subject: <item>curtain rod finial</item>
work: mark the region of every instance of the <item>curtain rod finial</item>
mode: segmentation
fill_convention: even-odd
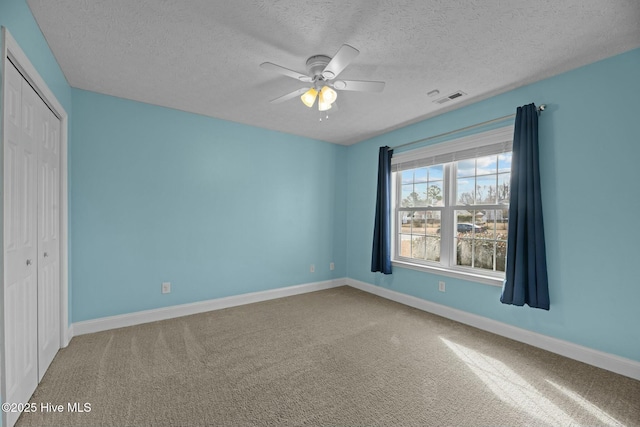
[[[538,111],[542,111],[541,112],[545,110],[546,108],[546,104],[542,104],[538,107]]]

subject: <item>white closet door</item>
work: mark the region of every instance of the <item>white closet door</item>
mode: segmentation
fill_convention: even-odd
[[[42,128],[38,125],[41,100],[31,87],[14,67],[6,67],[7,79],[4,109],[9,118],[6,122],[4,150],[4,258],[5,266],[4,270],[5,296],[4,302],[6,389],[5,402],[27,402],[38,383],[37,322],[37,276],[37,229],[36,207],[37,199],[36,180],[38,131]],[[7,413],[8,425],[13,425],[18,414]]]
[[[38,156],[38,332],[38,347],[39,381],[44,374],[60,347],[60,343],[59,256],[59,176],[60,136],[60,122],[44,103],[41,104],[42,130],[39,141]]]

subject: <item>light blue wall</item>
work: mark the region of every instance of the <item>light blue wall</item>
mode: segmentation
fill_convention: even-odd
[[[348,277],[394,290],[585,346],[640,361],[640,281],[637,266],[640,255],[640,229],[637,217],[640,212],[640,137],[638,97],[640,93],[640,50],[635,50],[492,98],[349,147],[348,152]],[[502,305],[499,301],[500,288],[396,267],[391,277],[369,272],[376,187],[378,146],[393,146],[514,113],[517,106],[532,103],[548,105],[539,122],[541,170],[551,305],[550,311]],[[447,282],[446,293],[438,292],[438,280]]]
[[[84,91],[72,89],[75,117],[73,131],[74,144],[70,154],[74,181],[71,195],[74,296],[72,309],[74,322],[101,317],[330,279],[345,276],[346,206],[346,147]],[[163,296],[160,291],[163,280],[172,282],[172,293]],[[309,273],[310,264],[316,264],[316,273]],[[334,271],[328,270],[331,261],[337,265]]]

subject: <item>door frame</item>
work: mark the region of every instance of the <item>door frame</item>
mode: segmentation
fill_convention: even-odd
[[[67,179],[68,167],[68,115],[31,62],[12,36],[7,28],[2,26],[2,58],[1,63],[2,89],[6,84],[6,67],[11,66],[9,59],[47,105],[60,120],[60,197],[59,204],[60,248],[60,347],[64,348],[68,345],[73,333],[69,324],[68,283],[68,183]],[[0,318],[0,384],[1,396],[6,396],[5,368],[4,313]],[[2,139],[0,147],[0,177],[4,176],[3,164],[4,142],[6,138],[4,131],[5,116],[2,107],[4,103],[4,90],[2,90],[2,98],[0,102],[0,110],[2,114]],[[2,286],[0,286],[0,306],[4,308],[4,293],[5,289],[4,276],[4,255],[0,259],[0,278]],[[0,222],[4,224],[4,197],[0,197]],[[0,228],[0,239],[4,251],[4,238],[3,234],[4,226]],[[6,425],[6,413],[2,412],[2,425]]]

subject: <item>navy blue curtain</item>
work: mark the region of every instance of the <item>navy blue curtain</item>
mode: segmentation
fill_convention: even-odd
[[[372,254],[371,271],[386,274],[392,274],[391,259],[391,159],[393,151],[387,146],[379,148],[377,196]]]
[[[538,148],[538,113],[535,105],[532,104],[517,108],[513,145],[507,251],[506,268],[506,275],[500,299],[502,303],[520,306],[526,304],[531,307],[549,310],[550,302],[549,298],[545,243],[542,212]]]

